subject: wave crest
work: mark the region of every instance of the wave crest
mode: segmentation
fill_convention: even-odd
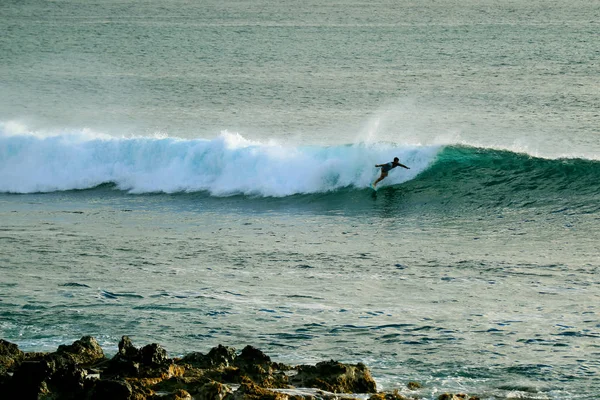
[[[7,134],[3,132],[0,136],[0,192],[21,193],[46,192],[93,188],[104,183],[113,183],[118,189],[134,193],[169,193],[206,191],[215,196],[243,195],[281,197],[290,195],[328,192],[348,187],[366,188],[379,172],[373,165],[386,162],[397,156],[412,169],[389,175],[387,183],[396,184],[412,179],[432,163],[440,147],[400,146],[388,143],[358,144],[334,146],[285,146],[274,142],[264,143],[251,141],[238,134],[224,132],[213,140],[200,139],[188,140],[164,137],[148,137],[122,138],[89,136],[85,133],[45,136],[26,134]]]

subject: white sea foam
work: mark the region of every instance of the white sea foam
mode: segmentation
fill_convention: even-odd
[[[262,196],[284,196],[303,193],[326,192],[346,187],[367,188],[379,171],[373,165],[390,161],[397,155],[411,170],[398,169],[390,174],[385,184],[397,184],[413,178],[433,161],[441,146],[406,146],[390,143],[359,143],[335,146],[285,146],[272,141],[265,143],[249,140],[236,133],[223,132],[213,140],[201,139],[188,140],[165,137],[142,137],[116,138],[84,130],[77,132],[42,134],[3,125],[0,132],[0,191],[19,193],[44,192],[90,188],[109,182],[116,184],[118,188],[132,193],[209,191],[212,195],[224,196],[238,194]]]

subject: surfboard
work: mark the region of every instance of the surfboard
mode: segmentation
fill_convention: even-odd
[[[374,185],[375,184],[371,183],[370,188],[374,191],[375,191],[376,193],[377,189]]]

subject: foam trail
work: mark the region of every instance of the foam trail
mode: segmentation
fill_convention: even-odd
[[[359,188],[367,187],[379,172],[373,165],[386,162],[397,156],[412,169],[390,174],[385,184],[396,184],[413,178],[434,160],[438,147],[406,147],[383,143],[346,145],[323,147],[288,147],[272,143],[266,144],[247,140],[240,135],[224,132],[213,140],[141,137],[133,138],[115,138],[85,132],[49,135],[8,132],[0,126],[0,192],[22,193],[45,192],[91,188],[104,183],[114,183],[119,189],[135,193],[163,192],[167,193],[205,191],[217,196],[238,194],[281,197],[295,194],[325,192],[351,186]]]

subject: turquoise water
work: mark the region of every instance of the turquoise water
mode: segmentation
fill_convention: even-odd
[[[0,336],[27,350],[50,350],[88,334],[97,337],[109,354],[125,333],[137,343],[160,342],[172,355],[208,350],[219,343],[239,348],[251,343],[281,362],[310,363],[330,359],[368,364],[381,389],[404,388],[407,381],[420,380],[425,389],[404,394],[436,399],[442,391],[467,392],[485,399],[593,399],[600,391],[598,283],[600,230],[600,108],[597,34],[600,10],[595,2],[309,2],[95,2],[2,1],[0,15],[0,201]],[[375,193],[368,187],[379,172],[373,167],[396,156],[412,169],[394,169]]]

